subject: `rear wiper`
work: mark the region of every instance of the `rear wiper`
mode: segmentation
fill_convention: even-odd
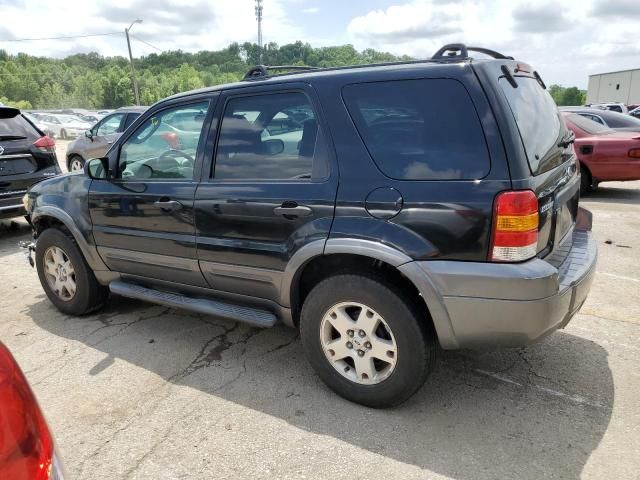
[[[0,140],[20,140],[28,138],[24,136],[11,135],[0,135]]]
[[[575,142],[575,134],[571,131],[563,140],[559,142],[557,146],[561,148],[566,148],[571,144]]]

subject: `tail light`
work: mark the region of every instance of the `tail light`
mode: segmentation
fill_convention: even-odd
[[[499,262],[516,262],[526,260],[536,255],[538,236],[538,201],[534,192],[530,190],[501,192],[497,195],[494,205],[494,215],[492,237],[489,260]]]
[[[640,148],[633,148],[635,149],[630,149],[628,153],[628,156],[632,158],[640,158]]]
[[[0,342],[0,479],[60,480],[64,477],[54,451],[53,439],[33,393],[22,372],[8,349]]]
[[[48,136],[42,136],[33,144],[35,147],[44,152],[55,152],[55,140]]]

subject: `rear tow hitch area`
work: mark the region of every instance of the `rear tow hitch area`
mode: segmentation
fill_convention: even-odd
[[[25,258],[28,263],[32,268],[35,266],[35,262],[32,253],[35,255],[36,244],[32,241],[19,241],[19,247],[25,249]]]

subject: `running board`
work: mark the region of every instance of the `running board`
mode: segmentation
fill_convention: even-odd
[[[150,302],[170,307],[183,309],[203,314],[221,317],[259,327],[271,327],[276,323],[277,317],[271,312],[255,308],[236,305],[213,300],[194,298],[147,288],[134,284],[118,281],[114,281],[109,284],[110,292],[126,297]]]

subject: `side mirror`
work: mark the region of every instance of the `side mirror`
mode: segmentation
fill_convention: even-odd
[[[263,152],[267,155],[277,155],[283,152],[285,147],[284,142],[280,139],[270,139],[262,142],[262,146]]]
[[[91,140],[93,140],[93,134],[91,130],[86,130],[84,133],[85,137]]]
[[[108,157],[103,157],[101,158],[94,158],[87,161],[84,166],[84,172],[89,178],[97,180],[107,179],[108,165]]]

